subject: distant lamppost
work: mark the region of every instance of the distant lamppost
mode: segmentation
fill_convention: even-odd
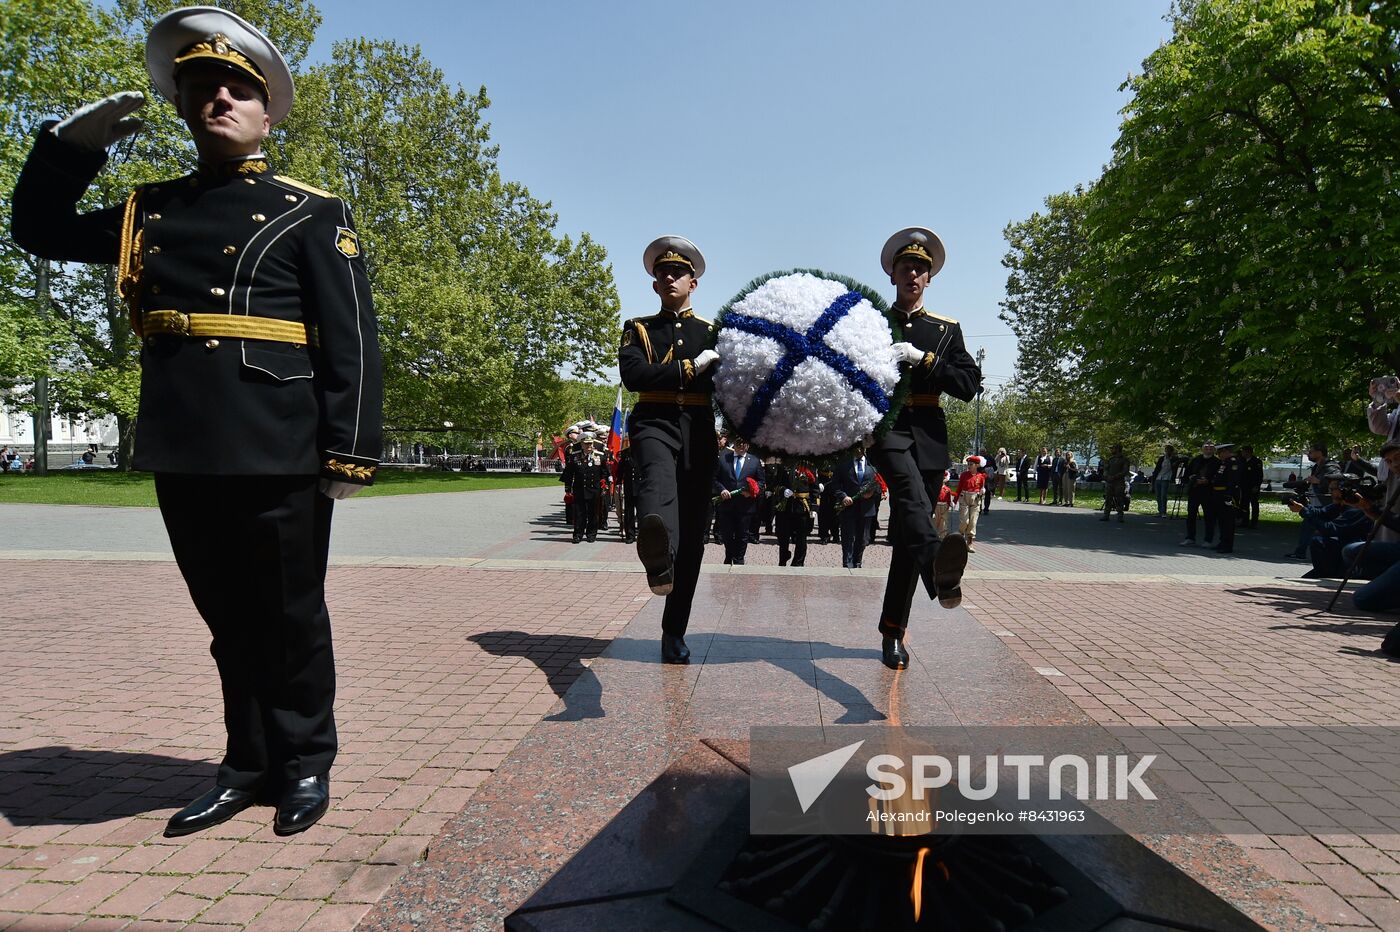
[[[980,383],[975,402],[975,415],[974,448],[972,453],[979,454],[983,447],[982,431],[980,418],[981,414],[982,390]],[[985,348],[979,347],[975,357],[980,372],[981,367],[985,357]]]

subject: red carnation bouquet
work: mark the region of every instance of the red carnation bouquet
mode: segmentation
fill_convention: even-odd
[[[744,480],[744,485],[738,489],[730,490],[730,496],[743,496],[755,498],[759,496],[760,490],[758,483],[754,478],[750,477]],[[712,500],[712,504],[717,504],[723,500],[722,496],[715,496]]]

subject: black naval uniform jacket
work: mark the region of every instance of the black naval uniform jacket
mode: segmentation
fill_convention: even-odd
[[[142,234],[140,306],[144,311],[245,315],[305,323],[315,334],[311,346],[252,339],[146,335],[141,348],[142,379],[135,449],[136,468],[167,473],[235,475],[314,475],[363,485],[372,482],[381,451],[382,386],[377,328],[364,261],[346,203],[330,194],[270,173],[259,159],[141,187],[134,196],[134,228]],[[59,141],[44,125],[22,171],[13,195],[13,237],[20,246],[44,259],[115,264],[121,254],[124,205],[78,215],[76,205],[107,159],[105,152],[89,153]]]
[[[569,466],[565,470],[566,489],[573,495],[576,504],[580,501],[593,501],[600,497],[603,482],[608,474],[608,467],[598,454],[591,456],[581,452],[571,458]]]
[[[966,349],[960,325],[956,320],[927,312],[920,308],[906,318],[897,308],[893,314],[902,323],[896,339],[906,341],[925,352],[922,360],[912,368],[910,383],[911,402],[945,393],[965,401],[971,401],[981,387],[982,375],[976,362]],[[906,403],[887,433],[873,445],[875,451],[910,451],[921,472],[946,470],[951,462],[948,446],[946,419],[942,408],[929,404]]]
[[[624,321],[619,356],[619,368],[623,384],[629,391],[676,393],[677,401],[652,401],[639,399],[629,418],[629,435],[634,446],[642,439],[661,439],[671,450],[683,453],[682,463],[693,469],[712,470],[716,454],[716,442],[712,410],[703,410],[699,404],[680,405],[682,393],[693,398],[712,395],[714,366],[697,374],[691,361],[710,345],[712,324],[687,309],[677,314],[664,311],[654,315]]]

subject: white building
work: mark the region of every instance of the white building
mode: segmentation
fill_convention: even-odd
[[[61,457],[70,452],[76,458],[92,443],[104,449],[113,448],[118,444],[118,429],[115,417],[107,416],[95,419],[54,415],[52,419],[48,444],[51,457]],[[34,422],[29,410],[15,406],[10,399],[0,395],[0,446],[18,447],[23,455],[33,451],[34,444]]]

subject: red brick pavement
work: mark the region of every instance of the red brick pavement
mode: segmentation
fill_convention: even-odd
[[[203,927],[351,929],[581,671],[643,604],[647,593],[641,575],[371,567],[332,568],[329,584],[339,675],[337,708],[342,747],[331,777],[335,806],[315,828],[285,841],[271,834],[271,809],[257,806],[224,825],[185,839],[164,839],[160,833],[170,812],[210,785],[223,746],[218,684],[205,633],[173,564],[4,562],[0,595],[5,617],[0,695],[0,928],[66,928],[95,918],[114,928],[139,920]]]
[[[1103,725],[1168,726],[1400,726],[1400,666],[1374,653],[1380,637],[1394,621],[1352,614],[1346,595],[1338,607],[1348,615],[1316,617],[1331,591],[1279,585],[1249,589],[1202,585],[1057,583],[1017,584],[981,582],[965,586],[966,608],[1091,717]],[[1261,800],[1256,794],[1224,815],[1234,838],[1308,909],[1334,928],[1375,927],[1400,930],[1400,832],[1270,834],[1269,824],[1293,827],[1288,803]],[[1400,804],[1400,786],[1390,800]]]

